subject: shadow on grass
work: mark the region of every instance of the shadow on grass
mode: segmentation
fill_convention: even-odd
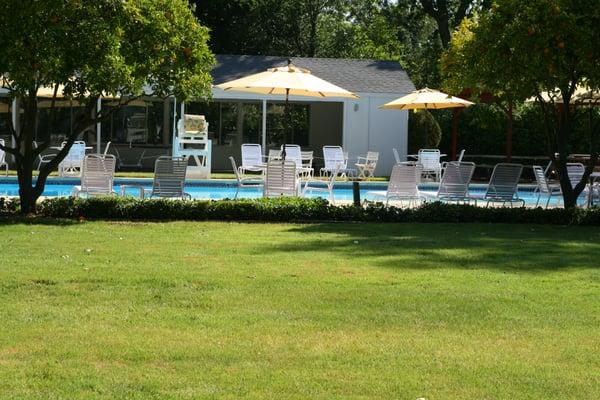
[[[60,226],[69,226],[79,224],[79,222],[75,220],[69,219],[62,219],[48,218],[17,216],[12,216],[8,217],[0,217],[0,226],[5,225],[37,225]]]
[[[273,244],[259,250],[263,252],[276,251],[284,253],[306,253],[318,251],[329,251],[348,258],[365,257],[369,265],[398,269],[431,269],[454,268],[470,269],[491,268],[509,272],[550,272],[568,268],[581,269],[600,269],[598,258],[600,251],[600,233],[597,229],[582,227],[552,227],[548,226],[492,224],[488,225],[468,224],[315,224],[291,227],[288,232],[310,234],[299,240]]]

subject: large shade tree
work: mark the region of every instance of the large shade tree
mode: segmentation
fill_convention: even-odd
[[[214,59],[206,44],[209,38],[208,30],[198,23],[187,0],[96,0],[92,1],[70,0],[4,0],[4,12],[0,13],[0,70],[3,88],[20,112],[20,124],[11,127],[13,145],[7,144],[1,148],[14,157],[17,172],[22,213],[34,212],[36,201],[42,193],[48,176],[66,156],[73,143],[84,131],[136,98],[145,94],[163,97],[174,95],[181,100],[209,96],[211,80],[210,72]],[[54,120],[57,99],[73,100],[82,105],[74,120],[73,130],[66,138],[66,144],[52,161],[42,166],[36,180],[33,179],[34,164],[39,154],[50,146],[49,136],[35,147],[38,112],[38,94],[40,90],[51,90],[50,121]],[[104,96],[119,97],[119,106],[101,112],[95,109],[98,99]]]
[[[590,157],[582,180],[572,184],[567,173],[567,164],[570,151],[570,141],[576,119],[586,114],[575,106],[576,100],[573,96],[577,87],[586,86],[591,90],[600,90],[600,43],[598,39],[600,22],[600,8],[593,2],[582,0],[496,0],[491,9],[462,24],[460,35],[455,35],[451,43],[449,53],[442,66],[450,86],[457,86],[461,80],[464,86],[486,91],[506,100],[524,101],[532,97],[536,99],[544,115],[543,122],[548,136],[545,148],[557,171],[566,208],[575,206],[578,197],[584,189],[598,158],[598,138],[600,131],[598,124],[590,124]]]

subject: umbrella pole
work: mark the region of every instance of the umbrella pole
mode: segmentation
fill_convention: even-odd
[[[283,161],[285,161],[286,155],[286,143],[289,131],[290,131],[291,125],[290,117],[289,102],[289,90],[291,89],[286,88],[286,94],[284,108],[284,113],[285,125],[283,141],[282,158]]]

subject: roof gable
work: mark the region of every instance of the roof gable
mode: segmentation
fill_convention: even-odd
[[[392,93],[401,95],[416,90],[413,83],[398,62],[392,61],[359,60],[351,59],[317,58],[291,57],[292,63],[297,66],[308,69],[315,75],[347,90],[357,93]],[[266,69],[287,64],[288,57],[266,56],[231,55],[216,55],[217,63],[212,72],[214,84],[219,84],[256,73],[262,72]]]

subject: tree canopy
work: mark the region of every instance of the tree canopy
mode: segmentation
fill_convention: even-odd
[[[14,156],[19,178],[21,200],[24,213],[35,208],[35,201],[42,192],[48,175],[66,155],[75,139],[86,129],[106,116],[102,112],[93,114],[97,99],[103,96],[114,96],[122,99],[122,104],[145,93],[160,96],[174,95],[183,100],[210,95],[210,71],[214,61],[207,44],[209,37],[208,30],[199,24],[186,0],[102,0],[88,1],[66,0],[5,0],[5,12],[0,13],[0,73],[2,77],[2,86],[22,107],[22,125],[12,129],[15,146],[4,146],[5,150]],[[36,183],[32,183],[32,163],[41,152],[49,146],[49,140],[36,147],[33,143],[36,128],[38,91],[44,87],[52,89],[52,111],[57,98],[76,100],[84,106],[77,117],[73,133],[67,139],[67,144],[52,161],[42,167]]]
[[[549,155],[554,159],[560,179],[566,206],[573,205],[577,197],[584,187],[598,156],[597,136],[598,129],[591,128],[591,158],[583,180],[573,187],[566,173],[566,163],[569,152],[569,141],[574,120],[580,113],[571,107],[573,94],[577,88],[583,86],[596,90],[600,89],[600,44],[598,37],[600,22],[600,9],[592,2],[581,0],[533,0],[525,2],[517,0],[497,0],[489,12],[483,12],[464,22],[452,39],[450,47],[443,60],[442,65],[447,86],[458,89],[461,85],[481,91],[488,91],[497,96],[518,101],[536,98],[544,113],[544,122],[547,130]]]

